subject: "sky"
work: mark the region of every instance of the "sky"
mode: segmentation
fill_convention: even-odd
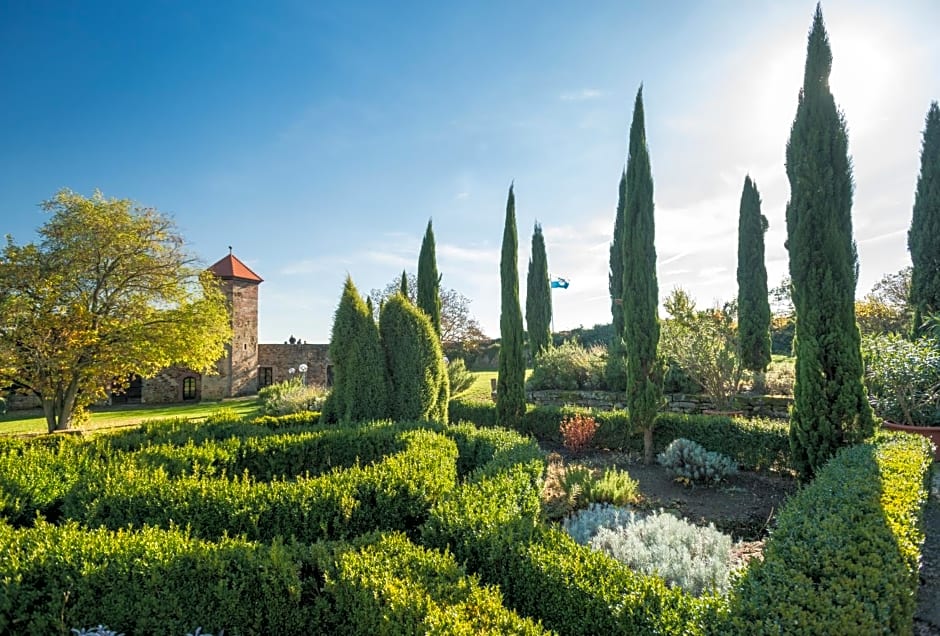
[[[769,227],[765,240],[769,285],[776,286],[787,271],[785,208],[789,193],[783,155],[796,107],[815,0],[599,1],[424,2],[240,1],[69,2],[0,0],[0,232],[26,244],[48,217],[38,206],[61,189],[129,199],[172,216],[194,254],[207,266],[233,251],[260,276],[259,341],[282,342],[292,335],[308,342],[327,342],[346,274],[364,295],[415,269],[426,222],[432,219],[442,284],[470,298],[470,311],[490,337],[499,336],[499,262],[508,187],[515,183],[522,307],[532,231],[537,221],[545,233],[550,273],[570,280],[569,289],[552,291],[556,331],[610,322],[607,264],[635,94],[642,83],[654,189],[658,281],[661,300],[679,285],[703,307],[735,298],[738,207],[745,174],[757,181]],[[866,294],[881,277],[910,264],[907,241],[925,117],[931,101],[940,100],[940,2],[826,0],[823,13],[833,52],[832,90],[848,124],[856,187],[852,222],[860,263],[857,297]]]

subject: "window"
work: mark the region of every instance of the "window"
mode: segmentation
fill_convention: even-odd
[[[259,367],[259,389],[273,384],[273,367]]]
[[[197,396],[197,391],[196,378],[192,377],[183,378],[182,391],[182,396],[183,400],[195,400]]]

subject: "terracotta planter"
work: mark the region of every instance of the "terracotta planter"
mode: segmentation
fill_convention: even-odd
[[[934,457],[935,461],[940,461],[940,426],[911,426],[899,424],[887,421],[883,421],[883,427],[890,430],[906,432],[921,435],[928,438],[934,443],[935,447]]]

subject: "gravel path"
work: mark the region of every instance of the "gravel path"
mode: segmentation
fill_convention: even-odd
[[[940,464],[935,464],[930,498],[925,513],[926,541],[923,548],[921,574],[921,585],[919,591],[914,633],[918,636],[940,636]]]

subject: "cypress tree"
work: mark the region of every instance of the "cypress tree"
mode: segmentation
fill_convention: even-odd
[[[531,358],[534,364],[538,355],[550,347],[552,338],[551,329],[552,312],[551,295],[551,289],[548,270],[546,248],[541,226],[536,222],[533,233],[531,256],[528,266],[527,283],[526,310],[525,314]]]
[[[609,268],[609,289],[611,300],[612,324],[612,336],[609,344],[605,375],[608,388],[613,391],[621,391],[626,389],[626,355],[624,339],[623,288],[624,275],[623,270],[624,213],[626,202],[626,171],[621,174],[613,240],[610,246]]]
[[[439,339],[441,332],[441,301],[439,285],[440,277],[437,270],[435,240],[431,222],[429,219],[419,256],[417,282],[417,306],[427,314]]]
[[[741,359],[742,367],[754,373],[756,389],[762,392],[764,373],[771,360],[770,324],[771,320],[766,271],[764,235],[768,228],[767,219],[761,213],[761,198],[755,183],[746,175],[741,198],[739,215],[737,280],[738,286],[738,352]]]
[[[499,354],[496,405],[496,423],[510,429],[520,423],[525,413],[525,403],[524,384],[525,368],[522,313],[519,300],[519,282],[517,256],[518,250],[513,186],[508,193],[500,266],[501,292],[501,309],[500,324],[501,344]]]
[[[400,294],[395,294],[382,307],[379,327],[390,386],[389,404],[391,418],[402,421],[432,420],[442,422],[447,422],[447,404],[449,400],[449,382],[439,339],[427,315]]]
[[[658,290],[654,236],[654,218],[653,185],[648,148],[646,143],[643,102],[641,86],[637,94],[630,132],[629,149],[626,172],[626,194],[624,211],[623,250],[623,299],[624,333],[627,373],[626,401],[632,425],[644,433],[644,461],[648,464],[652,462],[653,432],[658,412],[663,400],[663,372],[657,353],[660,329],[658,314]]]
[[[935,100],[928,110],[922,143],[920,172],[916,189],[912,220],[908,236],[908,246],[913,264],[911,281],[910,302],[914,309],[913,327],[915,334],[921,333],[925,319],[940,312],[940,108]]]
[[[351,278],[347,276],[342,296],[335,314],[329,349],[334,372],[334,385],[321,414],[325,422],[346,421],[350,422],[380,419],[388,416],[388,384],[385,369],[385,363],[377,326],[364,301],[358,292]]]
[[[408,286],[407,271],[403,270],[400,283],[399,291],[404,298],[409,298],[409,291]]]
[[[828,85],[832,56],[820,6],[817,6],[809,39],[803,86],[786,151],[786,168],[791,191],[786,210],[787,244],[793,298],[796,314],[794,403],[791,412],[790,436],[792,464],[807,480],[842,446],[858,442],[873,431],[873,417],[862,382],[863,368],[854,305],[857,273],[857,252],[852,236],[851,214],[853,182],[846,126]]]

